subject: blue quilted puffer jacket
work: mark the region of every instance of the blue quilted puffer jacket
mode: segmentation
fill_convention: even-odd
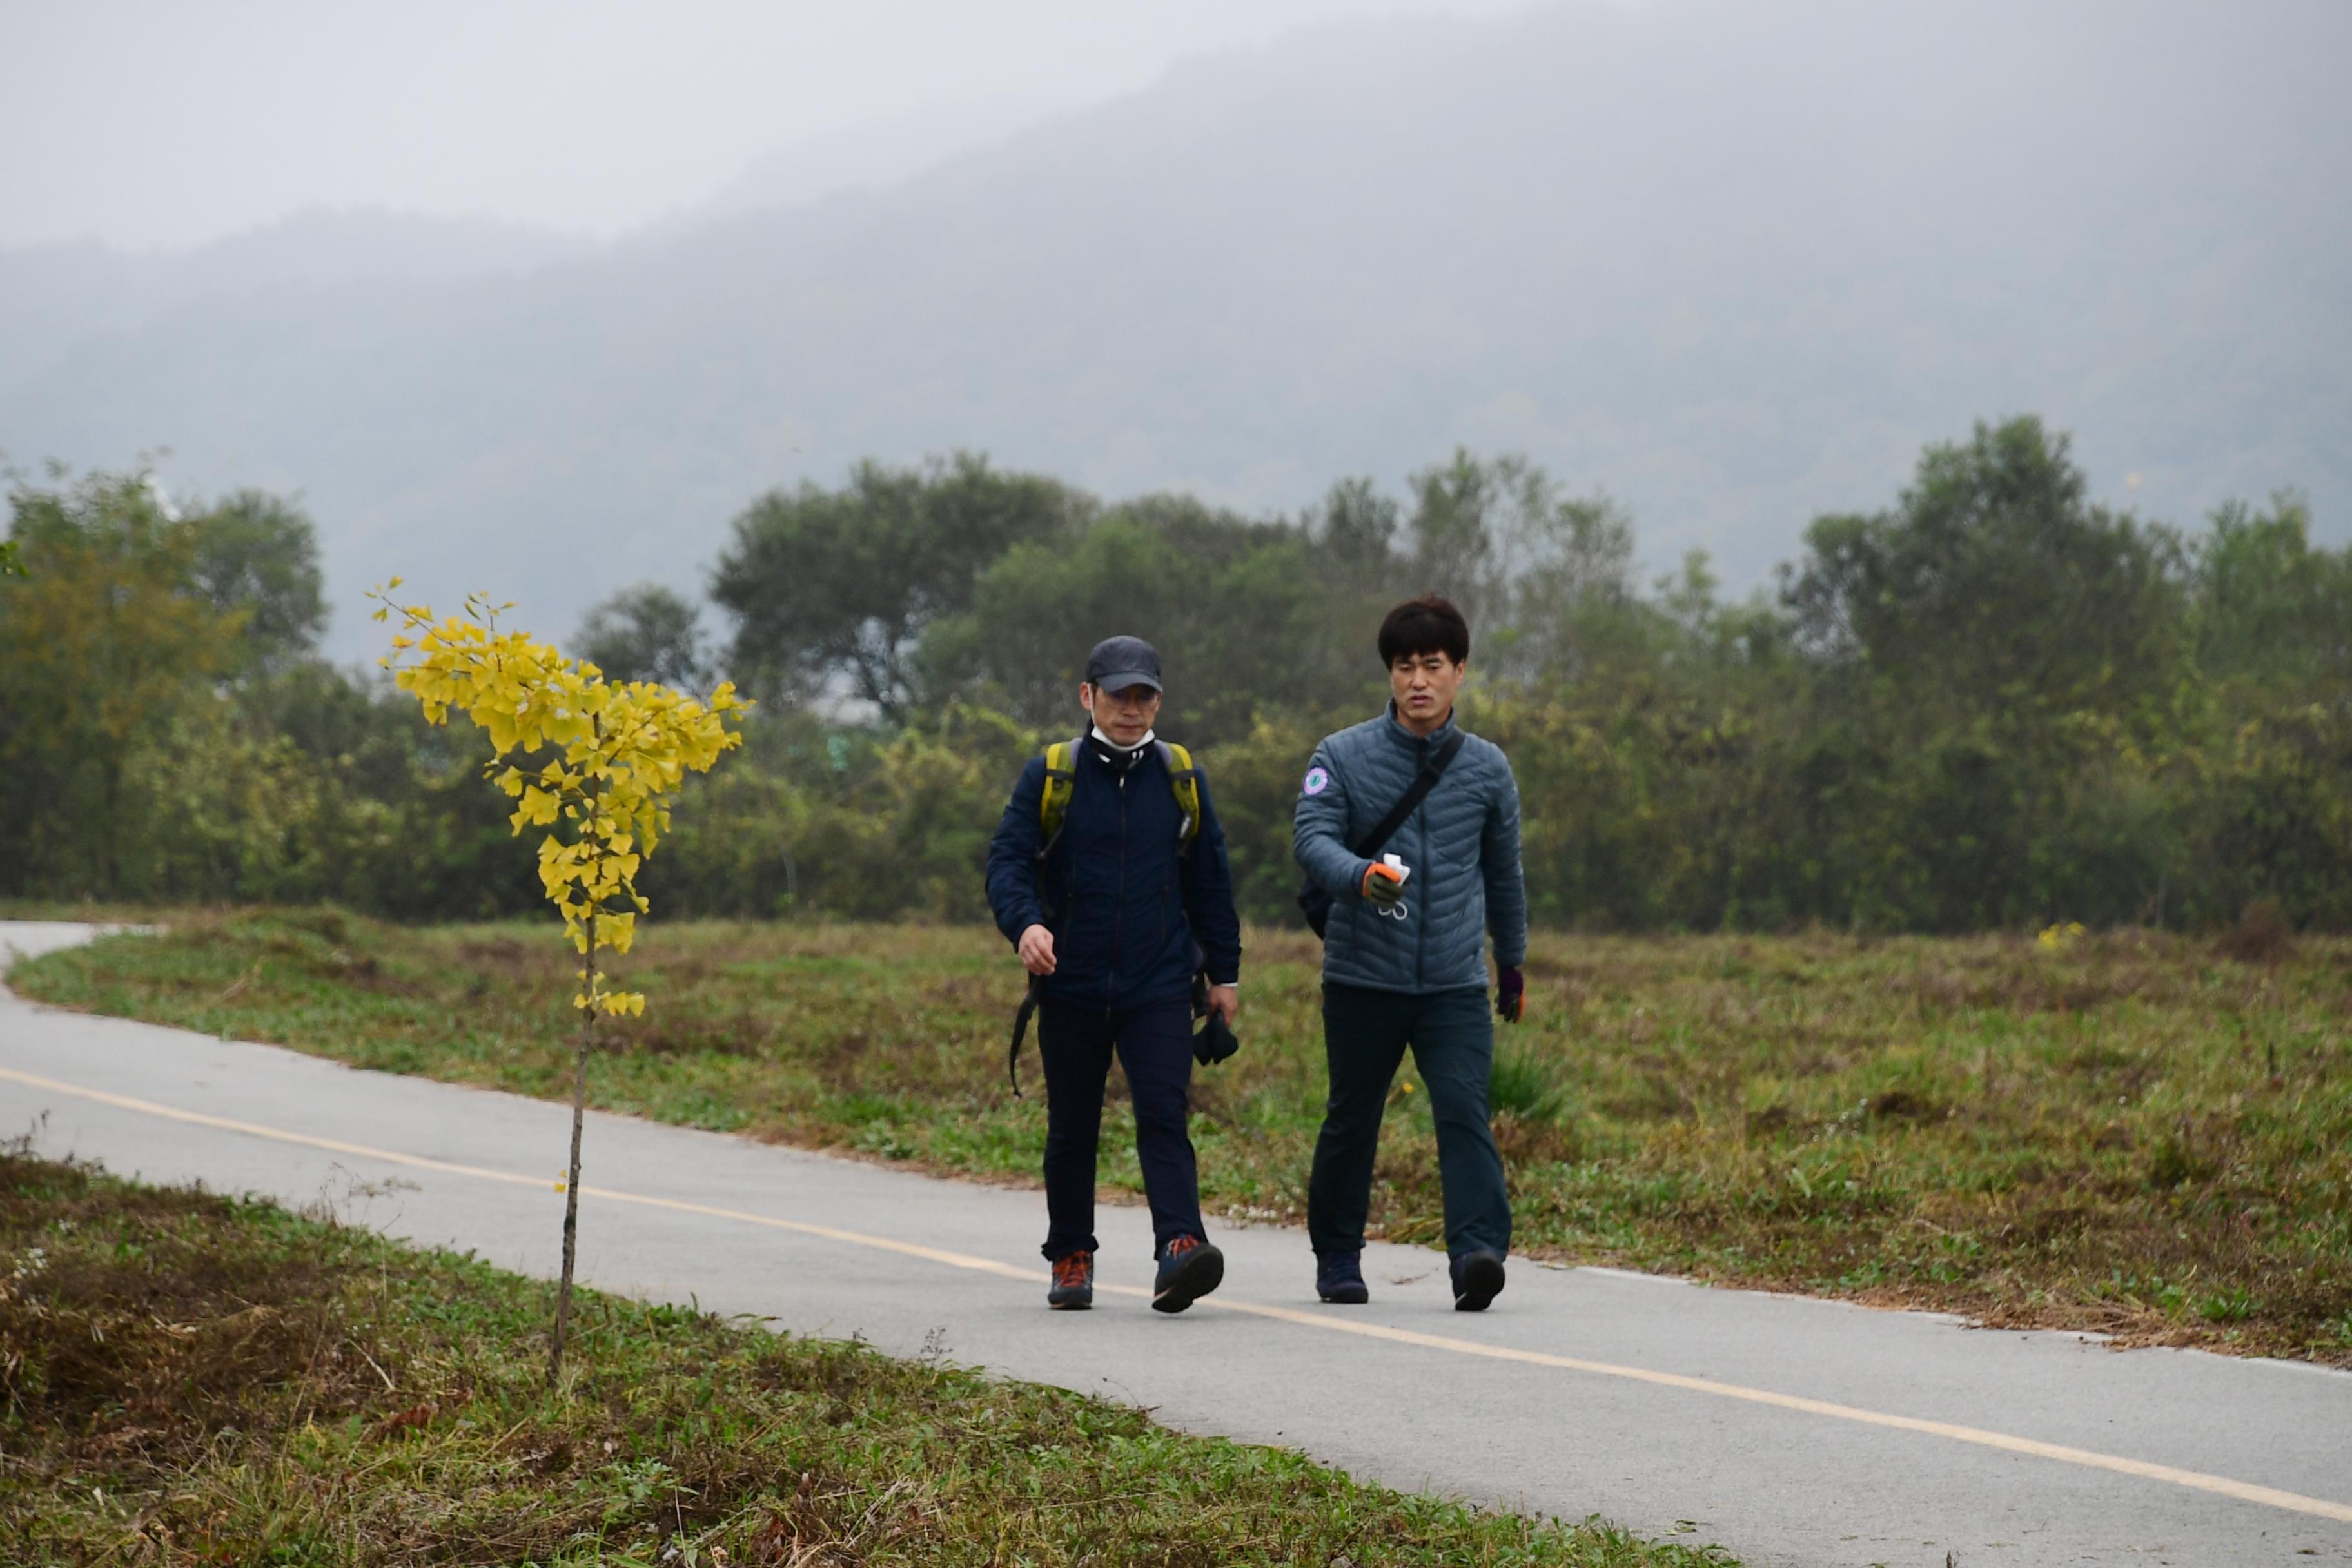
[[[1381,913],[1359,891],[1370,861],[1348,849],[1380,823],[1410,786],[1428,753],[1454,732],[1454,721],[1425,740],[1397,722],[1392,706],[1385,715],[1328,736],[1316,749],[1294,816],[1294,854],[1310,877],[1335,896],[1326,936],[1323,976],[1328,981],[1383,990],[1416,993],[1487,985],[1483,937],[1491,931],[1497,964],[1517,967],[1525,958],[1527,922],[1516,781],[1506,754],[1494,744],[1471,734],[1429,795],[1381,850],[1398,855],[1411,868],[1401,913]]]

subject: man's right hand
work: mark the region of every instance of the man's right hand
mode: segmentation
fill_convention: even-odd
[[[1366,900],[1381,908],[1392,907],[1403,898],[1404,879],[1401,872],[1382,862],[1375,861],[1369,866],[1360,890]]]
[[[1050,931],[1043,924],[1032,924],[1022,931],[1017,946],[1018,953],[1026,970],[1034,975],[1047,976],[1055,973],[1056,965],[1054,939]]]

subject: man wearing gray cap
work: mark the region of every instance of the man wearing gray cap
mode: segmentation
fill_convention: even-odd
[[[1049,1102],[1045,1170],[1050,1227],[1042,1251],[1054,1268],[1049,1305],[1073,1310],[1092,1305],[1097,1152],[1105,1082],[1114,1050],[1125,1071],[1136,1120],[1136,1142],[1160,1258],[1152,1307],[1178,1313],[1222,1282],[1223,1258],[1206,1239],[1199,1205],[1196,1162],[1187,1128],[1194,976],[1205,978],[1209,1007],[1229,1026],[1236,1013],[1241,938],[1223,838],[1203,777],[1183,748],[1158,739],[1155,729],[1162,695],[1159,655],[1141,638],[1114,636],[1093,648],[1077,696],[1090,721],[1084,735],[1055,745],[1025,765],[991,844],[986,885],[994,919],[1031,974]]]

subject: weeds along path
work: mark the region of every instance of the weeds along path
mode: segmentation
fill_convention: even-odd
[[[0,1488],[0,1557],[12,1563],[244,1564],[597,1563],[761,1568],[860,1563],[1358,1563],[1362,1568],[1424,1568],[1432,1563],[1510,1563],[1513,1568],[1738,1568],[1713,1549],[1643,1542],[1590,1521],[1543,1521],[1367,1486],[1293,1452],[1177,1433],[1113,1402],[824,1340],[782,1335],[719,1313],[577,1293],[572,1366],[551,1391],[543,1363],[557,1292],[469,1257],[417,1248],[257,1201],[135,1184],[26,1154],[0,1141],[0,1371],[6,1377],[8,1485]]]
[[[1999,1327],[2094,1330],[2134,1343],[2194,1346],[2352,1363],[2352,942],[2272,929],[2201,939],[2152,931],[1871,940],[1844,934],[1611,939],[1538,931],[1530,950],[1528,1019],[1499,1033],[1493,1100],[1522,1254],[1967,1315]],[[648,926],[627,960],[625,981],[656,998],[648,1014],[600,1026],[591,1103],[657,1121],[889,1160],[940,1173],[1034,1184],[1045,1131],[1033,1048],[1025,1100],[1009,1092],[1003,1047],[1021,975],[989,928],[687,921]],[[572,1089],[572,955],[544,922],[407,928],[315,909],[177,915],[164,935],[101,942],[18,970],[18,990],[53,1004],[296,1048],[364,1067],[568,1100]],[[1315,943],[1302,932],[1251,931],[1240,1055],[1194,1078],[1193,1131],[1212,1214],[1297,1223],[1326,1090]],[[1385,1240],[1427,1244],[1442,1235],[1442,1195],[1427,1099],[1408,1069],[1391,1095],[1370,1217]],[[1128,1117],[1107,1117],[1103,1181],[1139,1190]]]
[[[1641,1532],[1717,1542],[1758,1563],[2209,1563],[2352,1561],[2352,1376],[2322,1368],[2172,1351],[2116,1352],[2074,1334],[1965,1331],[1948,1320],[1584,1269],[1517,1268],[1495,1310],[1479,1318],[1452,1313],[1433,1253],[1380,1245],[1366,1258],[1378,1294],[1369,1310],[1317,1307],[1304,1237],[1277,1226],[1221,1230],[1231,1261],[1225,1291],[1176,1319],[1147,1310],[1150,1241],[1139,1210],[1105,1212],[1104,1303],[1091,1315],[1045,1311],[1036,1196],[609,1114],[591,1128],[581,1237],[583,1279],[603,1289],[769,1317],[782,1325],[1129,1400],[1181,1428],[1298,1447],[1371,1479],[1580,1518],[1595,1511]],[[120,1173],[331,1205],[349,1220],[545,1277],[555,1268],[565,1108],[528,1098],[351,1068],[285,1050],[37,1006],[0,997],[0,1126],[35,1127],[42,1152],[97,1158]],[[74,936],[55,931],[5,939],[23,947]]]

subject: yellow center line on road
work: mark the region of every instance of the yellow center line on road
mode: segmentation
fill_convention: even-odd
[[[0,1078],[155,1117],[408,1167],[522,1186],[547,1187],[547,1178],[412,1154],[200,1112],[91,1089],[0,1066]],[[691,1202],[599,1187],[583,1183],[581,1195],[768,1226],[1034,1283],[1048,1280],[1048,1274],[975,1256],[813,1223],[795,1221]]]
[[[2352,1506],[2222,1477],[1959,1425],[1882,1412],[1714,1380],[1426,1333],[1368,1321],[1213,1296],[1197,1303],[1202,1307],[1429,1350],[1632,1381],[1884,1428],[1899,1430],[2157,1481],[2350,1524]],[[0,1067],[0,1079],[160,1118],[413,1168],[524,1186],[546,1186],[545,1178],[411,1154],[176,1108]],[[765,1226],[1031,1283],[1047,1280],[1047,1273],[972,1255],[837,1227],[687,1201],[583,1184],[582,1196]],[[1148,1299],[1150,1292],[1137,1288],[1104,1285],[1105,1293]]]

